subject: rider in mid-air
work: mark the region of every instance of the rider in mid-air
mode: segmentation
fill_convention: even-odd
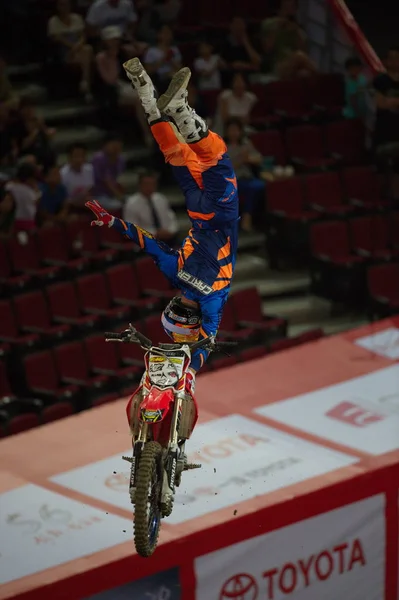
[[[171,165],[176,179],[185,197],[187,210],[192,226],[180,249],[174,250],[139,227],[109,214],[95,200],[85,204],[94,212],[96,219],[92,225],[113,227],[126,237],[134,241],[144,251],[153,257],[157,265],[174,287],[182,293],[172,299],[162,313],[161,320],[166,333],[177,343],[190,342],[209,336],[216,336],[225,303],[229,292],[236,259],[239,215],[236,177],[223,140],[208,128],[204,120],[187,104],[187,87],[191,74],[188,68],[181,69],[173,78],[166,92],[157,100],[155,88],[150,78],[137,57],[123,64],[127,75],[137,91],[153,134],[167,162]],[[188,390],[194,392],[195,375],[207,358],[209,352],[202,348],[193,353],[188,380]]]

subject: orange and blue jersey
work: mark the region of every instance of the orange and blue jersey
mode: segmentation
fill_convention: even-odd
[[[169,123],[158,123],[151,128],[167,161],[171,164],[176,178],[185,196],[187,211],[192,223],[192,227],[179,250],[174,250],[164,243],[157,240],[152,235],[133,224],[116,218],[113,226],[128,238],[133,240],[144,251],[153,257],[156,263],[175,289],[179,289],[184,296],[200,305],[202,316],[201,337],[216,336],[222,314],[223,308],[228,296],[235,266],[237,251],[239,210],[236,177],[223,140],[212,132],[198,143],[189,145],[181,143]],[[196,371],[200,369],[209,354],[204,350],[198,350],[193,354],[191,367]]]

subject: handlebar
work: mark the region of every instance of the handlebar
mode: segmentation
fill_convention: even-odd
[[[152,341],[138,331],[130,324],[128,329],[120,333],[110,332],[105,332],[105,341],[115,341],[125,343],[139,343],[144,349],[149,349],[154,346]],[[180,344],[181,346],[185,345],[189,346],[191,351],[196,350],[200,348],[204,348],[208,346],[210,350],[215,351],[229,347],[237,346],[238,342],[234,341],[217,341],[213,336],[206,338],[204,338],[194,343]]]

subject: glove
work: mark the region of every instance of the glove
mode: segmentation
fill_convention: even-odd
[[[111,215],[95,200],[91,201],[85,202],[85,206],[91,210],[96,216],[96,220],[91,222],[91,226],[102,226],[106,225],[110,228],[113,224],[115,219],[116,218]]]
[[[193,397],[195,390],[195,384],[196,378],[195,380],[196,375],[194,370],[190,369],[189,368],[186,374],[185,386],[186,392],[192,395]]]

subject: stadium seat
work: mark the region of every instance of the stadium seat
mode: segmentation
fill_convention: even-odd
[[[94,399],[92,402],[91,406],[94,407],[103,406],[101,405],[107,404],[119,399],[119,395],[115,393],[111,393],[106,395],[100,396]]]
[[[323,138],[323,131],[321,127],[314,125],[300,125],[288,128],[285,133],[285,141],[288,155],[296,166],[304,170],[325,170],[332,167],[337,163],[336,159],[326,156]]]
[[[78,327],[85,330],[94,328],[99,326],[100,320],[100,315],[85,315],[81,312],[78,298],[74,282],[67,281],[54,284],[46,288],[46,292],[53,321],[57,323],[63,323]]]
[[[399,251],[399,211],[396,210],[390,213],[389,217],[390,229],[390,234],[391,246],[395,252]]]
[[[231,367],[237,364],[237,356],[231,355],[233,356],[222,356],[216,355],[213,357],[211,357],[211,362],[212,368],[213,370],[217,370]]]
[[[218,98],[220,94],[220,90],[202,90],[200,93],[206,109],[210,116],[213,117],[217,111],[218,103]]]
[[[256,287],[251,287],[233,293],[231,296],[235,314],[238,322],[241,326],[258,329],[264,333],[268,341],[276,337],[284,337],[286,334],[287,323],[284,319],[264,316],[262,310],[262,300]]]
[[[37,235],[40,261],[44,264],[65,267],[74,273],[83,272],[89,268],[90,262],[88,258],[79,258],[72,260],[71,254],[66,235],[65,230],[62,226],[56,225],[40,229]]]
[[[363,122],[359,120],[354,120],[346,119],[332,122],[326,125],[326,139],[327,149],[330,155],[340,157],[347,165],[358,165],[363,162],[365,154],[365,132]]]
[[[11,418],[8,423],[8,434],[12,435],[24,432],[34,428],[40,425],[40,421],[38,415],[34,413],[25,413]]]
[[[139,258],[135,263],[136,270],[140,287],[142,293],[154,297],[159,297],[167,299],[173,298],[176,293],[171,287],[170,283],[160,271],[151,257]]]
[[[74,414],[74,408],[72,404],[64,401],[65,402],[57,402],[44,408],[42,411],[42,423],[44,424],[56,421],[67,417]]]
[[[342,109],[345,103],[345,92],[343,76],[339,73],[321,73],[306,80],[306,84],[312,103],[314,109],[326,113],[327,116],[337,116],[342,115]]]
[[[265,157],[273,157],[275,165],[284,166],[287,164],[286,154],[283,141],[281,134],[278,130],[270,130],[266,131],[263,131],[251,134],[250,139],[257,150]]]
[[[68,335],[71,330],[69,325],[65,324],[53,324],[47,304],[46,299],[42,291],[37,291],[24,294],[17,296],[14,300],[14,308],[17,321],[20,329],[25,332],[34,333],[38,334],[46,338],[57,339],[61,339]]]
[[[116,304],[120,304],[135,307],[143,311],[151,311],[158,307],[160,303],[160,298],[155,296],[151,297],[141,297],[137,273],[133,265],[128,263],[122,263],[111,267],[105,272],[108,284],[113,300]]]
[[[11,344],[22,348],[23,349],[32,348],[36,346],[40,343],[40,336],[36,334],[22,334],[19,330],[16,320],[11,300],[0,301],[0,342],[7,342]]]
[[[384,208],[390,204],[382,199],[379,179],[377,174],[372,167],[368,166],[348,167],[342,171],[343,189],[350,203],[356,207],[362,208],[368,210]]]
[[[325,334],[322,328],[315,328],[304,332],[297,336],[297,338],[300,342],[302,345],[302,343],[306,343],[318,340],[324,337],[326,335]]]
[[[26,243],[21,241],[17,236],[13,237],[8,244],[10,258],[13,272],[17,274],[27,274],[38,278],[43,281],[49,281],[59,279],[62,273],[59,266],[52,266],[44,267],[40,262],[39,254],[37,244],[37,239],[35,234],[27,235]]]
[[[144,321],[145,334],[155,345],[160,342],[163,343],[171,343],[171,339],[165,332],[161,323],[160,315],[157,314],[152,316],[147,317]]]
[[[245,343],[243,342],[251,343],[251,339],[257,336],[258,331],[256,329],[248,327],[240,328],[236,319],[233,301],[231,296],[227,301],[223,309],[223,313],[218,332],[218,337],[224,339],[237,340],[238,342]]]
[[[305,121],[310,119],[314,113],[309,103],[308,95],[306,91],[306,87],[301,80],[295,80],[291,81],[274,81],[268,84],[267,91],[271,107],[275,114],[279,115],[290,121]]]
[[[245,362],[249,361],[263,357],[266,353],[267,351],[265,346],[261,345],[256,345],[258,346],[253,346],[244,350],[240,351],[240,357],[241,361]]]
[[[75,385],[63,385],[57,371],[53,355],[51,351],[44,351],[29,355],[23,361],[26,383],[26,388],[33,394],[41,398],[51,398],[59,400],[64,399],[76,400],[79,394],[79,387]]]
[[[9,250],[7,244],[1,241],[0,242],[0,294],[7,293],[5,294],[17,293],[20,291],[26,290],[30,285],[32,281],[31,275],[23,274],[17,276],[13,274],[9,254]]]
[[[364,261],[361,257],[353,255],[351,245],[347,223],[342,221],[327,221],[323,222],[312,224],[310,234],[310,241],[312,256],[321,260],[344,265],[349,265],[354,263]]]
[[[282,116],[273,113],[271,103],[270,105],[268,90],[268,86],[263,84],[257,83],[259,84],[250,84],[249,90],[255,94],[257,98],[257,101],[253,107],[250,114],[250,124],[257,128],[272,127],[278,127],[282,120]]]
[[[330,215],[346,215],[353,211],[353,207],[345,203],[345,198],[341,188],[339,176],[336,172],[327,172],[307,175],[305,178],[305,189],[306,199],[309,209],[318,211],[318,212]]]
[[[111,227],[101,227],[97,229],[99,238],[100,248],[106,249],[110,248],[116,251],[124,256],[127,260],[131,260],[135,257],[134,247],[134,243],[130,240],[125,239],[117,230]]]
[[[131,313],[131,308],[124,306],[113,307],[111,295],[107,285],[105,276],[101,273],[94,273],[76,279],[76,285],[81,309],[84,313],[88,313],[100,315],[111,321],[128,321]]]
[[[300,177],[292,177],[284,180],[272,182],[267,186],[267,212],[272,215],[286,219],[305,221],[311,220],[318,217],[318,212],[307,210],[302,180]]]
[[[61,345],[55,348],[54,352],[56,365],[62,381],[68,384],[76,385],[95,390],[103,390],[110,382],[109,376],[103,375],[96,375],[91,372],[84,345],[79,340]]]
[[[399,263],[390,263],[369,267],[367,275],[368,288],[370,296],[370,310],[371,316],[380,318],[399,313]]]
[[[295,347],[301,344],[301,343],[298,338],[287,338],[283,339],[277,340],[270,345],[270,352],[274,353],[290,349],[291,348]]]
[[[145,351],[137,344],[129,343],[121,343],[116,345],[116,349],[119,355],[123,365],[136,365],[140,367],[143,372],[144,368],[144,355]],[[132,324],[136,329],[145,335],[148,335],[143,322],[137,322]]]
[[[70,253],[74,256],[78,257],[82,256],[87,257],[96,265],[101,266],[105,266],[114,262],[118,257],[118,250],[111,248],[106,248],[101,250],[98,228],[94,227],[90,227],[90,221],[85,219],[77,219],[66,222],[65,229],[67,242],[70,249]]]
[[[351,243],[353,251],[360,256],[374,259],[389,260],[393,257],[393,252],[389,247],[390,240],[388,219],[385,215],[374,215],[372,216],[367,216],[351,219],[349,222],[349,227],[351,238]]]
[[[12,391],[7,373],[6,367],[3,361],[0,361],[0,398],[7,397],[11,397],[14,395]]]
[[[102,374],[114,377],[117,379],[118,388],[122,389],[134,381],[139,380],[142,374],[143,367],[137,366],[123,366],[120,355],[117,350],[118,344],[105,342],[104,335],[94,335],[85,339],[84,343],[89,366],[92,372],[96,374]]]

